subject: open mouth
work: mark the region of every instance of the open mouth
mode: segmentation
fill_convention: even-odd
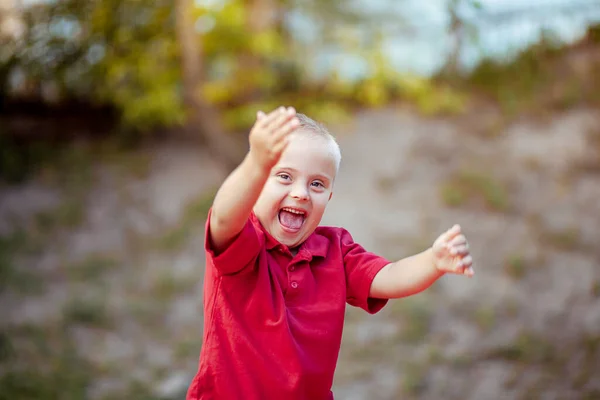
[[[281,225],[284,230],[293,233],[298,232],[301,228],[307,216],[307,212],[303,210],[295,208],[289,207],[284,207],[280,209],[278,216]]]

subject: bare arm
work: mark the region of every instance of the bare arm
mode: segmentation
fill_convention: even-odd
[[[371,287],[370,296],[376,298],[384,298],[388,299],[406,297],[420,292],[426,289],[430,286],[439,278],[445,274],[434,267],[432,250],[429,249],[421,253],[408,257],[387,265],[375,276]]]
[[[210,228],[211,239],[215,249],[219,251],[223,250],[236,235],[242,230],[259,195],[270,173],[262,169],[248,154],[243,161],[228,177],[218,191],[214,201],[211,213]]]
[[[435,281],[448,272],[473,276],[472,260],[466,239],[461,233],[459,225],[455,226],[438,237],[433,246],[422,252],[387,265],[375,276],[371,286],[370,297],[389,299],[405,297],[416,294],[430,287]]]
[[[298,121],[294,118],[295,110],[282,107],[265,116],[259,112],[257,121],[250,133],[250,150],[243,161],[228,177],[219,189],[213,203],[210,221],[210,238],[215,249],[221,252],[243,228],[269,176],[271,168],[278,162],[281,155],[287,145],[287,135],[296,128]]]

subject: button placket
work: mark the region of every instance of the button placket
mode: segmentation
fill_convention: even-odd
[[[298,264],[302,261],[295,260],[291,262],[290,263],[287,268],[288,271],[289,287],[294,290],[299,288],[299,283],[297,279],[298,277],[298,272],[297,272],[300,266]]]

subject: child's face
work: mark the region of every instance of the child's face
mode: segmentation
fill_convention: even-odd
[[[332,187],[336,172],[336,163],[327,138],[304,132],[300,132],[290,135],[290,141],[279,162],[272,170],[268,179],[254,208],[256,216],[267,231],[279,242],[291,248],[298,246],[310,236],[320,223],[327,204],[332,196]]]

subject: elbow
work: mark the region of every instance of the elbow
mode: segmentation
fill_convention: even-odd
[[[211,212],[210,219],[210,223],[211,229],[215,230],[213,229],[219,230],[228,225],[228,218],[224,217],[217,212],[216,213],[214,209]]]

